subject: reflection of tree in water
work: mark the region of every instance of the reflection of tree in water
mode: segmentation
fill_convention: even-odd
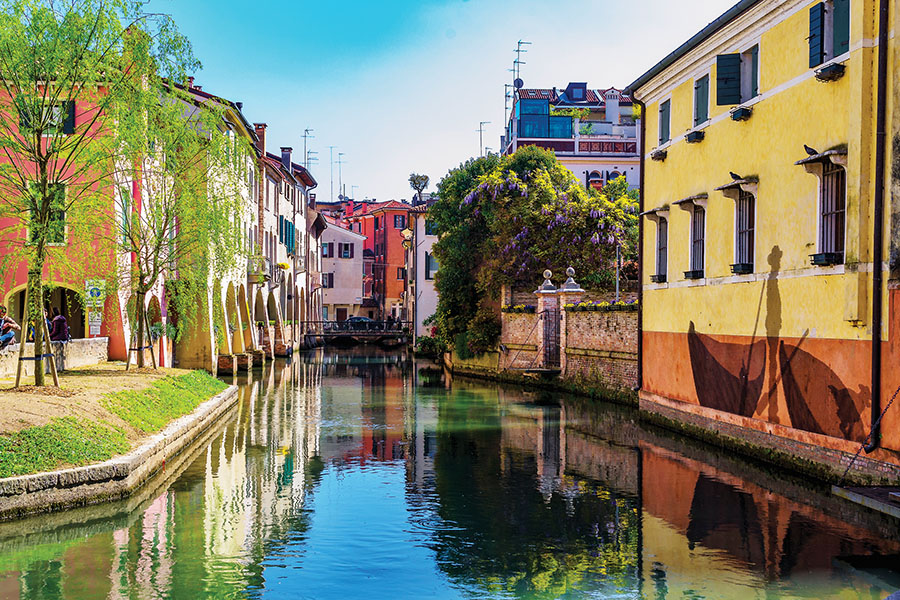
[[[535,457],[518,453],[504,455],[498,406],[460,395],[442,403],[439,410],[437,454],[435,458],[435,481],[439,514],[446,526],[437,532],[434,547],[440,568],[457,584],[530,598],[553,598],[592,590],[631,591],[637,587],[638,530],[636,501],[619,497],[583,481],[570,482],[569,492],[554,491],[547,501],[540,491],[535,474]]]

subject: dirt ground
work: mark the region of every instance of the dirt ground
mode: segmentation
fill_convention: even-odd
[[[126,373],[124,362],[111,362],[59,373],[60,388],[49,387],[37,388],[32,385],[25,385],[14,389],[14,379],[0,379],[0,434],[13,432],[34,426],[44,425],[56,417],[69,416],[97,421],[104,420],[123,428],[132,444],[146,435],[135,431],[115,415],[106,410],[99,402],[104,395],[123,390],[139,390],[150,386],[153,381],[171,375],[187,374],[188,370],[171,368],[155,370],[149,368],[137,369],[133,367]],[[33,383],[33,377],[23,378],[23,384]],[[51,374],[47,374],[47,381],[52,382]]]

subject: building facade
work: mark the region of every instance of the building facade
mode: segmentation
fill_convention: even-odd
[[[362,315],[363,293],[364,249],[365,237],[342,226],[338,221],[326,219],[328,226],[321,238],[322,256],[323,311],[323,320],[344,321],[349,317]]]
[[[409,209],[409,226],[404,232],[406,253],[407,287],[406,301],[404,309],[407,319],[412,322],[413,342],[417,337],[430,335],[430,327],[424,326],[424,321],[436,313],[438,297],[435,287],[435,277],[439,265],[433,254],[432,247],[437,241],[437,237],[433,232],[427,216],[428,204],[420,204]]]
[[[541,89],[525,88],[516,90],[512,110],[501,145],[504,154],[514,153],[520,147],[532,145],[553,150],[561,163],[568,168],[587,186],[598,188],[623,175],[633,188],[639,185],[640,142],[638,138],[639,120],[635,118],[630,97],[613,87],[605,90],[588,88],[586,83],[569,83],[565,89]]]
[[[888,28],[897,27],[897,2],[872,0],[743,0],[628,87],[634,99],[644,105],[646,152],[643,159],[641,406],[702,423],[708,428],[774,434],[791,453],[803,455],[806,448],[826,448],[848,456],[866,444],[869,457],[900,464],[900,405],[877,420],[900,379],[892,367],[900,357],[896,259],[900,242],[892,222],[900,197],[890,178],[900,159],[876,134],[883,125],[898,133],[897,88],[886,67],[895,46],[879,23],[880,8],[889,11]]]

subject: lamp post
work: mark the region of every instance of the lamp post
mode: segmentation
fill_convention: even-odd
[[[484,125],[492,123],[490,121],[481,121],[479,124],[479,129],[477,130],[479,133],[479,142],[480,156],[483,157],[484,155],[483,139]]]

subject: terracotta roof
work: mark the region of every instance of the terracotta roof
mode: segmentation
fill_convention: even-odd
[[[371,208],[368,212],[368,214],[372,214],[386,210],[393,209],[408,210],[412,208],[411,205],[393,200],[380,203]]]

